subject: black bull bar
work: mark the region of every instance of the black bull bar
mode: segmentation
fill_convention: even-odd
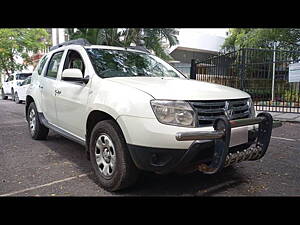
[[[223,168],[238,162],[250,160],[258,160],[264,156],[268,148],[271,137],[272,129],[281,126],[281,122],[277,121],[273,121],[271,114],[264,112],[258,114],[256,118],[250,118],[234,120],[229,120],[225,117],[220,117],[216,119],[213,124],[214,131],[206,132],[201,131],[193,132],[180,132],[176,134],[176,140],[180,141],[197,140],[214,140],[215,144],[213,157],[211,162],[208,164],[200,164],[198,167],[199,170],[207,174],[213,174],[219,171]],[[229,148],[231,132],[231,128],[233,128],[251,125],[256,125],[254,124],[259,124],[257,137],[255,145],[241,151],[238,151],[234,153],[229,153]]]

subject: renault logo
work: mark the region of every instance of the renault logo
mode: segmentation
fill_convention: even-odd
[[[232,117],[233,113],[233,109],[230,109],[230,103],[227,101],[225,101],[225,105],[224,110],[225,116],[230,120]]]

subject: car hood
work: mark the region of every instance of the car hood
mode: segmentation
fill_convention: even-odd
[[[115,77],[113,78],[105,78],[111,81],[115,82],[135,88],[147,93],[154,97],[156,99],[181,100],[214,100],[231,99],[246,98],[251,97],[247,93],[237,89],[221,85],[193,80],[177,78],[161,77]]]

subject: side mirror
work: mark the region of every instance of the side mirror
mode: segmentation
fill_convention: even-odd
[[[62,80],[67,81],[83,82],[83,83],[87,84],[89,80],[88,76],[84,78],[83,77],[82,71],[79,69],[65,69],[62,74]]]

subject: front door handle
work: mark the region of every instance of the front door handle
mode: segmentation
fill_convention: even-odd
[[[61,91],[59,90],[55,90],[56,95],[57,94],[61,94]]]

